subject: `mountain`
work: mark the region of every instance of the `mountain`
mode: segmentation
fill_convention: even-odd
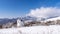
[[[21,19],[19,20],[24,21],[30,20],[35,21],[37,19],[35,17],[27,16],[23,17],[21,17],[9,19],[10,18],[5,18],[1,19],[0,17],[0,24],[5,24],[11,22],[9,23],[13,23],[17,21],[17,19]]]
[[[26,17],[22,17],[21,20],[25,21],[30,20],[35,21],[37,18],[29,16],[24,16]]]
[[[5,19],[0,19],[0,24],[5,24],[9,22],[15,22],[16,20],[17,19],[13,19],[3,18]]]
[[[30,20],[35,21],[42,21],[46,19],[44,18],[34,17],[30,16],[26,16],[21,19],[24,21]]]
[[[17,19],[20,19],[22,22],[27,21],[27,22],[34,21],[39,21],[37,22],[44,21],[44,22],[51,21],[60,20],[60,17],[52,17],[54,18],[51,17],[47,19],[43,18],[32,17],[30,16],[24,16],[26,17],[22,17],[10,19],[8,18],[0,19],[0,24],[5,24],[11,22],[9,23],[13,23],[17,21]]]

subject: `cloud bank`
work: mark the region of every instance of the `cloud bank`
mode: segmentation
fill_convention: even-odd
[[[40,7],[42,8],[31,9],[29,13],[26,15],[29,16],[36,17],[45,18],[49,17],[60,16],[60,8],[52,7]]]

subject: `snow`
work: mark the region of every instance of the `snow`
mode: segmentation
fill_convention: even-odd
[[[60,20],[60,15],[59,17],[53,18],[48,19],[43,22],[52,21]]]
[[[13,28],[9,28],[11,29],[0,29],[0,34],[20,34],[17,29]]]
[[[50,26],[37,26],[27,27],[15,28],[4,29],[0,29],[0,34],[60,34],[60,25],[52,25]]]

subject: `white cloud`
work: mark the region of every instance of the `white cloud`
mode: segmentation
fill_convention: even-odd
[[[47,18],[48,17],[56,16],[60,16],[60,8],[52,7],[40,7],[42,8],[38,8],[30,10],[30,13],[27,14],[27,16],[39,17]]]

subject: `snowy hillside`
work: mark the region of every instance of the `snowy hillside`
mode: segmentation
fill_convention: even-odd
[[[16,28],[4,29],[0,29],[0,34],[60,34],[60,25],[52,25],[50,26],[38,26],[26,27]]]
[[[56,18],[51,18],[44,21],[53,21],[60,20],[60,17],[54,17]]]

